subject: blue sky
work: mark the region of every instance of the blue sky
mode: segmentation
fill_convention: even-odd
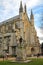
[[[34,16],[35,20],[34,18],[35,22],[35,27],[37,31],[37,34],[40,39],[40,42],[43,42],[43,21],[41,20],[41,16],[43,19],[42,15],[43,11],[43,0],[4,0],[0,0],[0,22],[4,21],[5,20],[10,18],[19,14],[19,11],[20,1],[22,1],[23,5],[23,8],[26,2],[27,8],[27,12],[29,17],[30,15],[31,12],[30,12],[32,8]]]

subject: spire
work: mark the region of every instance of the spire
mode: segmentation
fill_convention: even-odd
[[[23,11],[22,0],[20,3],[19,13],[23,12]]]
[[[26,3],[24,7],[25,13],[26,11]]]
[[[31,23],[34,27],[34,16],[31,8],[31,12],[30,19]]]
[[[34,17],[32,10],[31,8],[31,12],[30,19],[33,19]]]

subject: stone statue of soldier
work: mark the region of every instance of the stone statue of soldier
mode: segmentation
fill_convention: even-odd
[[[20,60],[25,60],[26,58],[26,54],[25,50],[24,46],[25,48],[25,43],[23,41],[22,37],[19,38],[19,43],[17,49],[18,50],[17,53],[17,60],[22,61]],[[19,46],[19,44],[20,44],[20,45]]]

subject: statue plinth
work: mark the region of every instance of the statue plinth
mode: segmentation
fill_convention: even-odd
[[[26,44],[22,38],[23,37],[20,37],[19,42],[17,46],[17,59],[15,59],[19,61],[26,60]]]
[[[18,47],[17,50],[17,56],[16,60],[19,61],[27,60],[26,59],[26,53],[25,48],[21,47]]]

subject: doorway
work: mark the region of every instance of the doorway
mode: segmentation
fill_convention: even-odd
[[[31,55],[34,56],[34,51],[35,51],[33,47],[31,49]]]
[[[16,46],[12,46],[12,55],[16,56]]]

